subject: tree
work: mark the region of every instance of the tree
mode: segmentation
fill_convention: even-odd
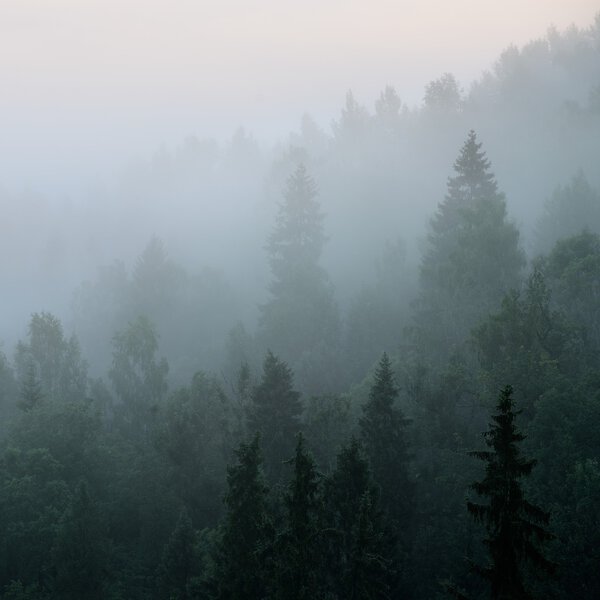
[[[471,329],[483,315],[494,309],[506,292],[519,286],[521,271],[524,265],[524,255],[519,245],[519,231],[507,218],[505,200],[490,169],[490,163],[477,140],[475,132],[471,130],[454,165],[455,176],[448,178],[446,197],[431,220],[427,248],[420,269],[420,291],[416,329],[419,345],[426,354],[442,362],[467,339]]]
[[[584,229],[600,235],[600,193],[591,186],[583,172],[579,171],[566,186],[558,186],[544,205],[544,211],[537,224],[535,249],[539,253],[545,253],[550,251],[556,242],[561,239],[580,234]]]
[[[299,393],[293,389],[293,374],[288,365],[269,351],[264,360],[262,377],[260,383],[253,390],[248,418],[248,428],[251,433],[260,432],[265,455],[265,468],[269,482],[276,482],[281,480],[284,470],[283,461],[292,453],[294,445],[294,437],[300,429],[300,417],[302,410]]]
[[[200,560],[196,545],[197,543],[196,534],[187,511],[183,509],[180,514],[177,524],[164,549],[159,571],[159,585],[163,598],[170,600],[190,600],[194,597],[190,594],[190,585],[194,577],[199,574]]]
[[[413,486],[408,473],[409,458],[406,431],[409,421],[395,404],[398,394],[398,389],[394,381],[394,375],[388,355],[384,353],[379,363],[369,394],[369,399],[362,409],[362,415],[359,422],[361,435],[373,474],[374,479],[381,489],[381,504],[390,517],[400,525],[409,524],[412,509]]]
[[[457,81],[453,74],[449,73],[445,73],[436,80],[432,81],[427,85],[425,90],[424,105],[428,112],[438,115],[447,115],[456,114],[460,111],[462,104],[461,90]]]
[[[484,543],[490,555],[490,565],[475,568],[491,584],[491,599],[496,600],[524,600],[531,597],[526,588],[523,566],[528,563],[546,572],[552,572],[553,566],[543,555],[539,545],[553,537],[544,527],[549,521],[549,514],[526,500],[520,480],[531,473],[536,461],[524,458],[518,445],[526,437],[518,431],[515,422],[520,411],[515,410],[511,386],[506,386],[501,392],[492,423],[485,435],[488,451],[476,451],[469,454],[485,462],[485,477],[471,486],[478,495],[490,500],[487,504],[467,503],[468,510],[477,522],[485,526],[487,533]]]
[[[482,378],[487,394],[499,388],[504,381],[510,380],[521,398],[525,416],[529,419],[535,414],[537,403],[549,389],[568,391],[576,375],[585,363],[581,332],[569,324],[565,316],[551,307],[551,293],[542,272],[536,268],[529,277],[523,293],[512,291],[503,298],[501,308],[483,321],[473,331],[473,338],[482,370]]]
[[[323,230],[323,216],[316,198],[316,185],[302,164],[288,180],[283,202],[280,206],[275,226],[268,240],[267,249],[273,280],[270,286],[271,299],[261,307],[259,338],[265,347],[272,349],[293,365],[310,358],[313,353],[336,348],[339,325],[339,319],[330,282],[319,261],[326,240]]]
[[[362,599],[388,598],[393,577],[393,546],[391,537],[384,527],[378,500],[379,493],[372,480],[368,462],[363,455],[359,442],[354,437],[348,446],[344,447],[338,455],[336,468],[327,481],[325,493],[328,525],[333,528],[334,534],[328,547],[329,556],[327,561],[335,597],[357,600]]]
[[[79,401],[85,398],[88,384],[87,373],[87,364],[81,356],[78,339],[74,336],[65,337],[61,321],[49,312],[33,313],[29,325],[27,342],[19,341],[15,358],[17,377],[23,390],[31,384],[32,368],[40,387],[39,392],[50,400],[59,401]]]
[[[87,485],[83,482],[79,484],[69,507],[65,512],[59,524],[54,551],[54,560],[56,572],[55,589],[60,598],[77,600],[81,598],[98,599],[104,597],[103,590],[105,579],[105,540],[95,504],[90,496]]]
[[[126,329],[115,334],[113,338],[113,360],[109,375],[115,391],[121,402],[120,413],[123,424],[132,432],[146,432],[154,412],[166,394],[167,384],[168,364],[164,358],[157,362],[158,338],[154,326],[147,317],[141,316],[129,323]]]
[[[20,395],[21,397],[18,405],[23,411],[27,412],[38,406],[44,396],[42,392],[41,385],[36,374],[35,364],[31,361],[28,366],[26,373],[21,385]]]
[[[272,543],[273,529],[267,507],[267,499],[268,489],[265,484],[261,466],[262,460],[259,443],[260,437],[257,433],[250,443],[241,443],[236,453],[237,464],[227,468],[228,491],[225,497],[227,512],[222,528],[222,534],[216,558],[215,586],[218,598],[230,600],[259,600],[265,597],[269,578],[267,557]]]
[[[320,479],[312,456],[306,451],[303,436],[299,433],[294,456],[290,462],[293,468],[293,474],[284,497],[286,512],[286,526],[277,543],[277,568],[275,597],[287,600],[310,600],[321,597],[324,589],[322,541],[321,531],[322,503],[320,492]]]

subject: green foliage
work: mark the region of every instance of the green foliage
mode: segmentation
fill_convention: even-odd
[[[485,434],[488,451],[478,451],[469,453],[485,463],[485,477],[471,486],[475,492],[488,500],[488,504],[467,503],[468,510],[477,522],[485,525],[487,536],[484,541],[490,555],[490,565],[476,569],[491,584],[491,598],[501,600],[518,600],[532,597],[526,590],[523,570],[526,562],[533,566],[546,572],[552,572],[554,566],[544,556],[538,546],[554,537],[543,527],[549,523],[549,514],[526,500],[520,481],[531,473],[536,461],[524,458],[518,445],[525,437],[517,430],[515,421],[518,414],[514,407],[511,386],[506,386],[501,392],[493,422]]]
[[[481,317],[497,306],[500,300],[510,289],[518,287],[525,257],[519,246],[519,231],[507,219],[505,200],[490,169],[490,163],[477,140],[475,132],[471,130],[454,165],[455,176],[449,178],[446,197],[431,220],[428,246],[421,265],[420,280],[421,288],[416,318],[417,341],[427,356],[444,360],[467,339],[471,329]]]
[[[96,507],[89,493],[87,485],[83,481],[77,488],[69,506],[59,522],[52,554],[54,567],[53,596],[67,600],[77,600],[81,598],[98,599],[104,598],[104,587],[107,579],[105,571],[106,565],[106,544],[103,530]]]
[[[265,469],[269,481],[274,482],[280,481],[284,472],[283,462],[292,452],[294,445],[294,437],[300,429],[300,417],[302,410],[299,393],[293,389],[293,374],[288,365],[269,351],[264,359],[263,372],[260,383],[254,388],[248,416],[248,429],[250,433],[260,432],[265,458]]]
[[[197,536],[187,512],[184,508],[181,512],[176,526],[165,546],[158,572],[158,583],[162,598],[166,600],[190,600],[194,597],[191,591],[194,581],[200,573],[200,558],[197,546]]]
[[[267,248],[273,280],[270,286],[271,299],[261,309],[259,337],[264,347],[271,348],[292,364],[310,357],[310,353],[323,346],[327,349],[336,347],[339,328],[339,320],[330,282],[319,261],[325,241],[322,224],[323,216],[316,198],[317,193],[315,184],[301,164],[288,180],[283,203],[280,207],[274,228],[268,240]]]
[[[227,513],[221,528],[221,538],[215,563],[216,571],[213,584],[216,590],[215,597],[230,600],[258,600],[265,597],[269,580],[269,559],[273,537],[273,530],[267,504],[268,489],[265,485],[261,467],[262,460],[259,444],[260,437],[257,433],[249,444],[242,443],[236,452],[237,464],[227,468],[228,491],[225,498]]]
[[[384,528],[382,514],[378,506],[379,493],[371,478],[369,467],[357,440],[353,438],[348,446],[344,447],[338,455],[336,468],[326,482],[325,495],[328,526],[334,530],[329,535],[330,543],[326,560],[333,593],[335,598],[361,599],[388,598],[394,581],[393,558],[394,550],[389,531]]]
[[[189,387],[181,388],[171,395],[159,411],[156,432],[156,445],[168,462],[169,468],[167,475],[168,485],[190,512],[190,516],[197,527],[202,528],[214,524],[220,516],[222,509],[220,500],[225,482],[225,470],[230,444],[231,415],[226,397],[216,377],[199,372],[193,378]]]
[[[531,418],[535,411],[536,404],[546,391],[553,388],[563,389],[570,384],[567,375],[573,376],[582,365],[584,346],[578,330],[570,326],[563,316],[551,308],[549,291],[542,273],[536,269],[529,278],[523,295],[513,291],[504,297],[500,311],[492,315],[474,331],[474,339],[483,371],[483,383],[488,394],[501,386],[503,381],[514,381],[514,388],[523,399],[523,408],[527,417]]]
[[[381,489],[381,505],[390,517],[402,526],[410,522],[413,506],[413,486],[408,473],[409,456],[406,429],[409,423],[396,403],[398,393],[390,360],[385,352],[379,362],[369,394],[369,400],[363,407],[363,414],[359,421],[361,436],[372,471],[374,479]]]
[[[54,401],[81,400],[86,396],[88,382],[87,377],[87,364],[81,356],[78,340],[75,336],[65,338],[61,321],[49,313],[44,312],[33,314],[29,324],[27,341],[18,343],[15,358],[16,373],[23,392],[46,397]],[[33,402],[33,395],[29,400],[23,399],[27,406]],[[41,390],[34,389],[39,385]],[[29,385],[31,389],[25,390]]]
[[[539,264],[552,290],[552,299],[559,309],[574,323],[582,329],[586,340],[591,346],[592,351],[596,352],[600,351],[600,306],[598,299],[600,292],[600,235],[585,231],[571,237],[558,241],[548,256],[541,259]]]
[[[124,426],[133,432],[140,434],[146,433],[156,411],[167,392],[168,363],[165,359],[157,360],[158,338],[154,327],[147,317],[141,316],[127,325],[125,330],[117,333],[113,338],[113,358],[109,376],[116,394],[121,403],[119,407],[119,416]]]
[[[313,459],[306,449],[303,436],[299,433],[294,457],[290,461],[293,469],[293,473],[284,496],[286,515],[284,527],[276,543],[276,576],[274,597],[287,600],[307,600],[323,597],[325,586],[323,571],[324,564],[323,559],[322,524],[323,506],[320,487],[320,478]]]
[[[309,397],[306,407],[303,422],[303,428],[309,445],[319,466],[323,471],[327,471],[335,466],[336,456],[348,438],[353,425],[350,412],[350,403],[347,397],[334,395]]]

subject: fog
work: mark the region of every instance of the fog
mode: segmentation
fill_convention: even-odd
[[[403,241],[409,271],[416,271],[428,220],[442,198],[454,157],[468,130],[476,129],[507,200],[509,214],[521,230],[523,248],[532,251],[532,233],[545,201],[580,170],[597,188],[597,83],[599,79],[598,32],[589,4],[543,3],[523,19],[492,18],[469,3],[449,15],[442,6],[430,22],[423,8],[408,8],[409,19],[399,7],[383,2],[368,11],[364,5],[326,6],[319,24],[285,4],[274,11],[266,2],[254,12],[236,3],[197,6],[180,2],[179,11],[165,12],[160,4],[124,3],[121,8],[66,3],[62,11],[27,2],[5,5],[3,66],[7,93],[3,95],[2,169],[4,316],[1,334],[7,353],[24,333],[29,313],[46,309],[60,316],[72,331],[76,326],[72,295],[83,281],[95,282],[98,269],[121,260],[129,271],[152,236],[159,236],[172,260],[192,274],[210,268],[228,285],[238,306],[222,319],[225,330],[240,321],[253,331],[259,305],[268,296],[269,270],[264,248],[286,180],[298,163],[304,163],[317,184],[329,240],[321,260],[334,285],[337,301],[344,312],[364,285],[370,285],[386,242]],[[565,23],[566,28],[547,28],[544,19]],[[471,18],[453,28],[463,11],[472,11]],[[542,34],[517,46],[511,35],[521,39]],[[568,22],[587,18],[580,28]],[[368,17],[374,28],[363,28]]]
[[[600,16],[597,3],[586,0],[480,1],[192,1],[6,0],[0,3],[0,529],[0,600],[416,599],[439,598],[600,598],[598,515],[600,511],[600,370]]]

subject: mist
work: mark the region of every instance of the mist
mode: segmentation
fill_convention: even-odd
[[[301,9],[289,3],[195,2],[52,3],[25,0],[0,7],[0,124],[0,273],[3,280],[0,328],[1,509],[15,554],[0,552],[0,598],[158,598],[295,597],[293,573],[314,572],[304,597],[427,598],[466,590],[471,598],[487,598],[487,588],[456,557],[486,562],[485,543],[464,505],[482,471],[470,462],[493,415],[515,409],[526,437],[523,452],[538,463],[525,490],[534,503],[550,497],[553,516],[538,523],[555,533],[535,541],[560,573],[535,580],[526,569],[516,578],[537,597],[595,597],[597,550],[575,523],[594,519],[598,476],[597,392],[600,331],[596,291],[600,242],[600,14],[592,2],[475,3],[307,2]],[[316,564],[286,562],[304,543],[286,511],[305,456],[314,462],[317,505],[308,527],[336,530],[340,538],[322,540]],[[234,563],[237,474],[251,461],[270,492],[253,505],[266,527],[246,550],[258,563]],[[360,594],[324,568],[325,563],[348,565],[356,524],[338,521],[346,514],[362,514],[379,537],[381,562],[366,569]],[[69,549],[76,542],[69,527],[83,514],[98,545],[90,555],[88,585],[77,580]],[[31,514],[19,513],[15,486],[32,471],[42,478],[30,490]],[[365,489],[345,489],[350,468],[364,472]],[[181,582],[175,564],[189,550],[190,577]],[[229,589],[235,571],[256,577]],[[194,538],[188,550],[176,550],[178,536]],[[50,499],[45,476],[62,490]],[[345,495],[358,498],[356,506],[337,505]],[[34,543],[37,517],[47,532]],[[583,497],[594,505],[578,513]]]

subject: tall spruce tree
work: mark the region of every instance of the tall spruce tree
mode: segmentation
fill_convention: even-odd
[[[519,233],[514,224],[508,221],[504,194],[499,191],[491,166],[474,131],[470,132],[454,164],[455,175],[448,179],[446,197],[431,220],[428,247],[423,258],[420,273],[420,294],[418,306],[416,329],[419,345],[426,354],[443,363],[453,351],[467,339],[471,329],[483,315],[494,309],[507,291],[518,286],[525,259],[519,244]]]
[[[263,373],[260,383],[254,388],[249,406],[248,427],[251,433],[260,432],[265,456],[265,471],[270,482],[274,483],[281,480],[284,470],[284,462],[293,452],[295,436],[300,429],[300,417],[302,410],[299,393],[294,390],[293,373],[286,363],[269,351],[266,356],[263,365]]]
[[[406,429],[409,421],[395,404],[399,391],[394,381],[394,375],[388,355],[384,353],[379,363],[369,395],[369,399],[362,409],[362,415],[359,422],[361,435],[373,474],[374,479],[381,489],[381,505],[390,517],[400,525],[406,524],[410,521],[413,499],[413,488],[408,469],[409,457]]]
[[[334,530],[329,537],[328,552],[329,578],[332,591],[335,597],[355,600],[362,599],[388,598],[393,584],[394,574],[392,555],[394,550],[392,539],[383,522],[377,486],[373,483],[368,463],[357,440],[353,438],[348,446],[343,448],[338,455],[336,468],[326,482],[325,495],[328,526]]]
[[[265,484],[261,467],[262,460],[259,443],[260,437],[257,433],[250,443],[241,443],[236,453],[238,461],[236,465],[228,467],[228,491],[225,498],[227,513],[222,528],[222,535],[216,560],[215,589],[215,597],[225,600],[259,600],[266,596],[269,577],[267,557],[272,543],[273,531],[267,507],[267,499],[268,489]]]
[[[307,369],[315,368],[313,356],[330,355],[336,347],[339,330],[339,315],[333,297],[333,290],[326,273],[319,262],[326,239],[323,229],[323,215],[316,199],[317,193],[316,184],[301,164],[289,178],[284,193],[284,202],[280,205],[274,229],[268,239],[267,250],[273,279],[270,286],[271,299],[261,307],[259,338],[264,346],[272,349],[295,367],[300,363],[308,363]]]
[[[472,489],[481,496],[488,499],[488,504],[467,503],[468,510],[475,520],[485,526],[487,533],[484,543],[490,555],[490,564],[484,567],[476,566],[476,570],[491,584],[491,600],[526,600],[532,597],[526,589],[524,568],[527,564],[550,573],[553,566],[542,553],[539,545],[553,537],[545,528],[549,521],[549,514],[526,500],[520,481],[531,473],[536,461],[523,457],[518,444],[524,440],[524,435],[518,431],[515,421],[520,411],[515,410],[511,386],[506,386],[501,392],[497,407],[497,414],[493,415],[489,430],[485,433],[486,443],[490,450],[472,452],[471,455],[485,462],[486,471],[483,480],[473,484]]]
[[[321,537],[323,506],[320,487],[320,479],[314,460],[305,447],[304,439],[301,433],[297,437],[295,454],[290,462],[293,468],[293,474],[284,497],[286,512],[286,522],[277,544],[277,572],[275,582],[275,597],[284,600],[311,600],[324,597],[325,586],[323,552],[323,546]]]

